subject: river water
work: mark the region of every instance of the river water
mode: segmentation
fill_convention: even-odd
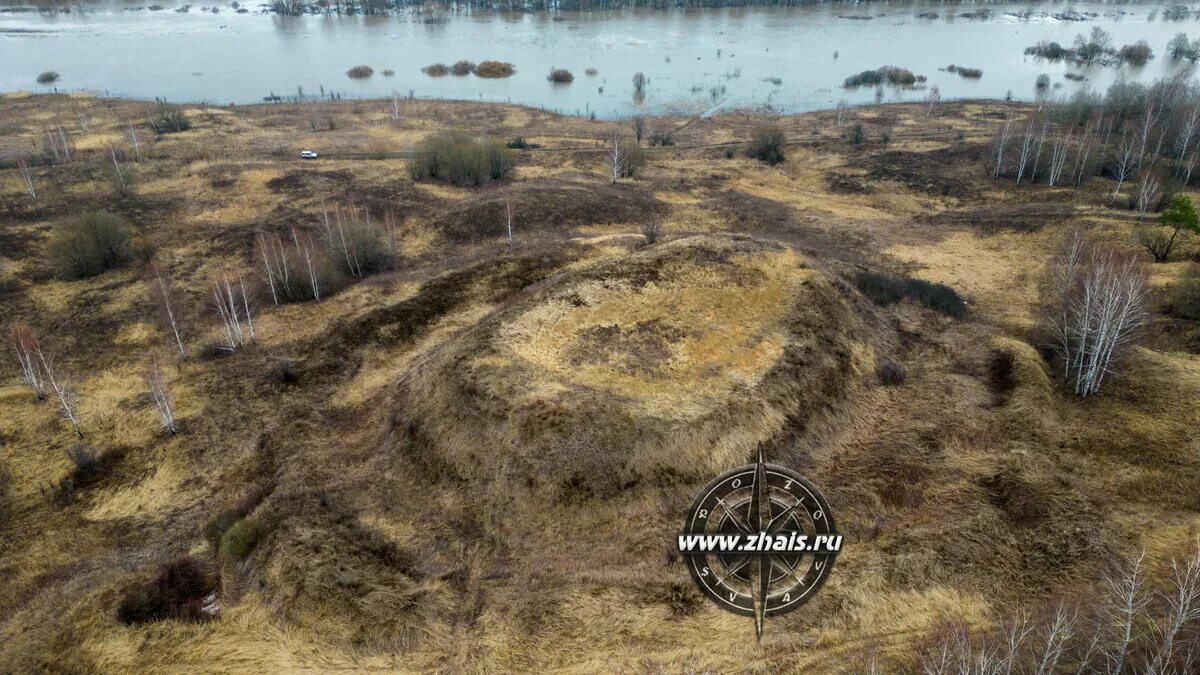
[[[443,23],[426,23],[419,15],[278,17],[254,6],[242,15],[226,4],[216,14],[195,4],[185,13],[160,0],[166,9],[151,12],[142,5],[92,4],[68,13],[0,11],[0,91],[92,90],[100,93],[183,102],[252,103],[269,96],[337,94],[347,97],[405,96],[514,102],[566,113],[614,117],[669,111],[703,111],[716,105],[765,107],[790,112],[832,107],[842,98],[853,104],[875,101],[876,89],[845,90],[841,85],[846,76],[886,64],[907,67],[939,88],[942,98],[1034,98],[1036,76],[1049,74],[1054,96],[1066,96],[1082,86],[1103,90],[1118,76],[1146,81],[1187,68],[1164,55],[1166,42],[1179,31],[1200,39],[1200,19],[1166,20],[1164,4],[1038,3],[1030,5],[911,2],[683,10],[451,15]],[[1146,39],[1156,55],[1145,67],[1081,66],[1024,56],[1024,48],[1046,38],[1069,46],[1074,36],[1097,25],[1113,34],[1115,46]],[[424,75],[420,68],[434,62],[452,63],[461,59],[509,61],[518,72],[507,79]],[[921,100],[927,91],[884,88],[882,101]],[[951,64],[983,69],[983,78],[974,81],[939,69]],[[571,84],[551,84],[546,77],[551,67],[568,68],[576,77]],[[373,78],[350,80],[344,71],[360,63],[375,68]],[[1098,14],[1087,21],[1061,20],[1050,15],[1071,10]],[[635,100],[632,78],[639,71],[649,79],[642,101]],[[50,86],[35,83],[38,73],[54,69],[62,78]],[[963,13],[990,9],[990,18],[964,18]],[[1088,78],[1080,83],[1062,77],[1069,72]],[[935,11],[938,18],[917,17]]]

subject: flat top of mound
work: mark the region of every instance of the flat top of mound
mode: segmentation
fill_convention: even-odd
[[[699,414],[735,389],[754,386],[781,355],[787,336],[782,324],[802,283],[816,276],[793,251],[712,238],[695,238],[668,243],[650,254],[650,265],[639,271],[617,269],[589,275],[555,288],[543,300],[501,326],[492,345],[496,350],[485,358],[495,366],[501,361],[522,360],[537,371],[531,394],[543,398],[580,386],[605,390],[639,405],[646,412],[688,417]]]

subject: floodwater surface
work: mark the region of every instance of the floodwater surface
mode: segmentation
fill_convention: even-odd
[[[935,84],[943,98],[1035,98],[1035,78],[1044,73],[1051,78],[1050,95],[1064,97],[1085,86],[1102,91],[1119,76],[1146,81],[1192,68],[1166,57],[1166,42],[1181,31],[1200,39],[1200,21],[1165,19],[1165,4],[1039,3],[1030,5],[867,2],[784,7],[593,12],[451,14],[438,24],[406,12],[390,16],[277,16],[256,7],[241,15],[227,4],[214,13],[194,4],[186,13],[169,4],[154,12],[141,5],[93,4],[64,13],[0,10],[0,91],[90,90],[104,94],[180,102],[253,103],[270,96],[418,97],[513,102],[568,113],[608,117],[741,106],[796,112],[878,100],[876,88],[844,89],[841,82],[853,73],[886,65],[906,67],[929,80],[917,89],[883,87],[881,101],[921,100]],[[1045,39],[1066,45],[1096,25],[1111,33],[1116,47],[1145,38],[1156,56],[1146,66],[1082,66],[1024,56],[1023,49]],[[504,80],[472,76],[428,77],[421,68],[435,62],[451,64],[462,59],[511,61],[517,72]],[[982,69],[983,77],[971,80],[941,69],[951,64]],[[575,81],[556,85],[546,79],[551,67],[570,69]],[[370,65],[375,75],[365,79],[348,79],[347,68]],[[1067,10],[1096,14],[1083,22],[1054,17]],[[634,91],[633,76],[640,71],[649,80],[641,98]],[[37,75],[50,69],[62,76],[54,84],[37,84]],[[964,16],[981,9],[991,11],[987,19]]]

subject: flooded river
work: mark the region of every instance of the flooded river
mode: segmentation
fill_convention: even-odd
[[[614,117],[666,111],[701,111],[717,105],[766,107],[788,112],[833,107],[841,98],[855,104],[877,100],[875,88],[845,89],[840,84],[851,74],[885,65],[905,66],[938,87],[943,99],[977,97],[1032,99],[1038,74],[1050,75],[1053,95],[1065,96],[1083,86],[1104,90],[1118,75],[1146,81],[1186,68],[1165,56],[1165,43],[1179,31],[1200,39],[1200,20],[1167,18],[1164,4],[963,4],[877,2],[719,9],[450,15],[438,24],[409,13],[390,16],[277,16],[251,4],[243,14],[224,4],[215,13],[193,4],[186,13],[169,4],[154,12],[142,5],[93,4],[68,12],[0,11],[0,91],[79,90],[176,102],[251,103],[270,96],[339,94],[346,97],[408,96],[514,102],[574,114]],[[1145,38],[1156,54],[1144,67],[1082,66],[1027,57],[1022,50],[1044,39],[1067,45],[1095,25],[1112,33],[1116,47]],[[517,73],[505,79],[425,75],[421,68],[435,62],[451,64],[462,59],[511,61]],[[883,101],[920,100],[926,90],[883,88]],[[546,79],[551,67],[566,68],[575,75],[571,84],[553,84]],[[942,69],[951,64],[984,70],[982,78],[968,79]],[[353,81],[344,73],[356,64],[372,66],[374,76]],[[635,96],[633,76],[640,71],[648,80],[643,97]],[[54,84],[37,84],[37,75],[49,69],[62,75]],[[1096,14],[1081,22],[1061,15],[1069,10]],[[983,8],[991,12],[984,18],[966,16]]]

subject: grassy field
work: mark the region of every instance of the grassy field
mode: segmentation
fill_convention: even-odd
[[[1020,185],[987,177],[987,139],[1013,103],[946,103],[929,119],[921,105],[853,109],[839,128],[832,111],[780,117],[748,112],[648,120],[649,130],[674,130],[675,147],[651,148],[638,175],[611,185],[603,161],[604,140],[632,125],[559,116],[513,105],[404,101],[397,120],[388,100],[185,108],[190,130],[156,136],[144,101],[5,94],[0,111],[0,313],[34,327],[79,395],[84,442],[98,450],[102,471],[64,504],[47,497],[44,486],[70,476],[71,426],[21,384],[9,353],[0,377],[0,672],[262,671],[336,668],[408,671],[839,671],[869,651],[902,663],[948,618],[984,630],[1018,606],[1036,610],[1052,597],[1089,595],[1108,564],[1145,547],[1156,566],[1200,535],[1200,330],[1164,311],[1170,291],[1200,250],[1188,239],[1171,262],[1152,265],[1153,322],[1116,377],[1090,400],[1070,396],[1037,348],[1038,279],[1070,228],[1133,248],[1133,212],[1102,207],[1112,182],[1097,177],[1079,189]],[[718,472],[748,461],[761,443],[769,460],[800,470],[827,494],[847,542],[828,585],[803,609],[771,621],[760,645],[750,620],[721,611],[698,594],[672,547],[694,494]],[[255,342],[226,356],[205,347],[220,337],[209,282],[220,273],[242,273],[252,283],[256,233],[318,232],[323,209],[353,207],[395,221],[394,266],[316,301],[273,306],[260,288]],[[70,282],[52,274],[46,243],[55,227],[98,208],[126,217],[180,289],[188,358],[181,359],[157,319],[140,263]],[[410,178],[405,154],[428,134],[454,128],[505,142],[518,136],[541,147],[517,152],[514,178],[469,188]],[[116,616],[123,595],[176,556],[192,553],[219,579],[217,619],[125,625]],[[907,275],[952,286],[969,304],[957,320],[911,301],[875,306],[852,283],[862,270]],[[252,493],[243,514],[260,535],[244,559],[217,554],[205,539],[205,524]],[[34,166],[35,201],[10,157],[42,147],[44,130],[69,129],[77,151],[71,162]],[[780,124],[790,141],[784,163],[769,167],[744,155],[741,146],[764,120]],[[142,375],[153,359],[160,362],[178,410],[179,434],[162,433]],[[123,197],[112,189],[110,147],[119,151],[136,187]],[[886,358],[906,366],[906,382],[883,387],[875,369]],[[648,246],[640,228],[660,222],[662,241]],[[849,143],[852,125],[863,124],[865,143]],[[505,206],[513,207],[513,243],[506,234]]]

